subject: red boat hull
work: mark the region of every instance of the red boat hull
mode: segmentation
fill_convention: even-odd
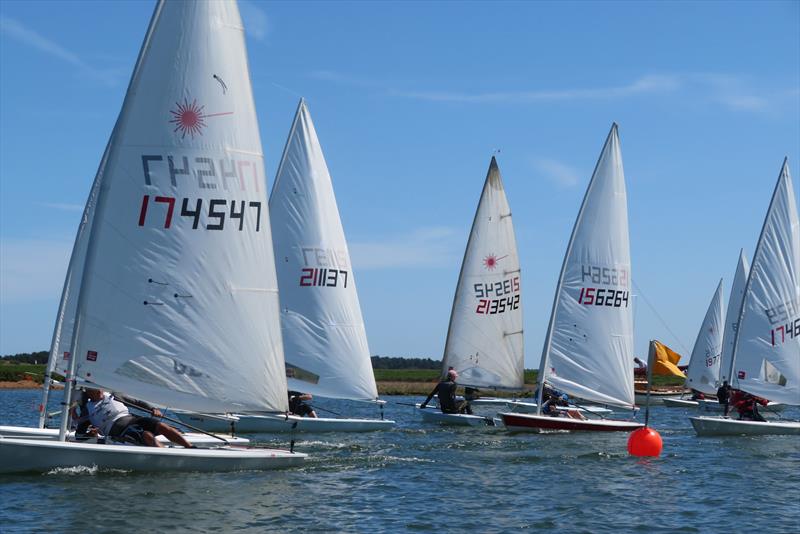
[[[507,428],[512,431],[545,431],[550,430],[573,431],[597,431],[601,432],[618,431],[631,431],[643,427],[642,423],[627,421],[603,419],[581,420],[564,417],[557,417],[511,413],[501,413],[500,417]]]

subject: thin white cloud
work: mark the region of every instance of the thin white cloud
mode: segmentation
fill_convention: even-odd
[[[5,303],[17,301],[29,302],[33,300],[59,298],[73,243],[66,241],[26,239],[4,239],[0,241],[0,294]]]
[[[83,212],[84,206],[79,204],[61,203],[40,202],[36,204],[38,205],[47,208],[59,210],[63,211],[76,212]]]
[[[87,63],[76,54],[49,39],[15,19],[0,15],[0,33],[67,63],[79,69],[84,73],[110,86],[116,85],[120,78],[120,70],[101,70],[93,67]]]
[[[265,40],[270,32],[271,28],[270,20],[267,16],[265,11],[252,2],[240,0],[239,5],[240,12],[246,32],[255,39],[261,41]]]
[[[459,255],[457,233],[455,229],[444,227],[417,228],[409,234],[391,237],[377,241],[358,241],[350,243],[349,247],[354,268],[358,270],[368,270],[398,268],[425,268],[449,266],[457,262]]]
[[[376,80],[362,77],[358,77],[329,70],[315,70],[308,74],[311,78],[343,85],[355,86],[362,87],[379,88],[384,86],[384,83]]]
[[[625,97],[647,93],[675,91],[681,87],[681,81],[678,76],[666,75],[648,75],[635,80],[629,84],[615,87],[524,91],[508,91],[473,93],[438,91],[390,91],[393,95],[403,97],[430,101],[472,103],[549,101],[560,100],[599,99],[609,99]]]
[[[574,187],[579,183],[580,173],[575,169],[561,162],[552,159],[535,157],[530,161],[537,172],[552,182],[563,187]]]

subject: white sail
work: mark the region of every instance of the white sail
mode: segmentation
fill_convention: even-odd
[[[720,368],[724,324],[723,307],[723,284],[721,279],[708,308],[695,342],[687,372],[686,386],[707,394],[715,394],[717,390]]]
[[[630,407],[634,405],[633,372],[633,332],[630,258],[626,191],[617,125],[613,124],[591,179],[571,236],[558,284],[540,368],[540,377],[557,388],[577,397],[606,404]]]
[[[800,406],[800,227],[792,182],[787,161],[785,159],[755,252],[746,287],[744,299],[739,318],[733,357],[734,361],[733,386],[772,401]]]
[[[720,369],[720,383],[726,381],[730,381],[731,374],[733,367],[733,348],[735,339],[735,335],[738,324],[739,313],[741,309],[746,285],[749,272],[749,264],[743,249],[741,251],[732,286],[725,319],[725,327],[723,337],[723,349],[721,357],[722,363]]]
[[[72,345],[78,379],[174,408],[216,412],[249,410],[286,411],[287,405],[277,292],[260,139],[248,70],[242,24],[235,2],[167,2],[158,2],[97,179],[101,184],[83,268]]]
[[[465,252],[453,304],[443,360],[443,374],[452,366],[459,374],[458,383],[468,386],[519,389],[524,386],[524,366],[521,289],[521,274],[511,214],[498,166],[494,157],[491,161]]]
[[[374,400],[378,397],[354,275],[330,176],[318,138],[306,104],[301,100],[289,135],[270,198],[270,211],[280,294],[282,328],[289,388],[326,397]]]

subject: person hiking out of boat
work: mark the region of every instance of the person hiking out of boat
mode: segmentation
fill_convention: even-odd
[[[85,390],[86,402],[86,416],[91,424],[95,428],[94,434],[100,433],[107,438],[111,438],[117,441],[131,442],[154,447],[164,447],[155,437],[162,434],[171,442],[187,448],[193,448],[192,444],[184,438],[178,430],[158,420],[162,413],[156,408],[150,406],[146,403],[98,389],[89,388]],[[125,403],[131,404],[141,409],[151,412],[152,417],[132,415]]]
[[[457,386],[456,381],[459,373],[452,368],[447,372],[446,379],[438,383],[434,389],[420,406],[421,410],[425,408],[434,395],[438,395],[438,402],[442,413],[453,414],[465,413],[472,415],[472,409],[467,400],[456,402],[456,390]]]
[[[567,405],[566,400],[567,396],[565,394],[560,396],[550,396],[542,405],[542,414],[554,417],[567,417],[573,419],[587,420],[578,410],[560,410],[557,406]]]
[[[727,416],[729,411],[729,399],[731,391],[731,388],[727,380],[717,389],[717,397],[719,404],[722,404],[724,408],[724,416]]]
[[[690,400],[695,401],[703,400],[705,399],[705,395],[701,392],[695,389],[692,389],[692,395],[690,399]]]
[[[766,419],[758,412],[758,405],[767,406],[768,402],[767,400],[742,391],[736,391],[733,397],[732,404],[738,411],[740,420],[748,420],[766,422]]]
[[[290,413],[301,417],[307,417],[316,418],[318,417],[313,407],[304,401],[311,401],[313,398],[311,394],[294,391],[288,391],[289,405],[289,409]]]

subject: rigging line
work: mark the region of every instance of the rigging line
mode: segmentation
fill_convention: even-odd
[[[691,352],[676,334],[672,331],[667,323],[664,319],[658,312],[646,296],[638,285],[635,280],[632,280],[633,285],[637,290],[644,301],[653,312],[657,318],[665,328],[681,347],[684,352],[690,356]]]

